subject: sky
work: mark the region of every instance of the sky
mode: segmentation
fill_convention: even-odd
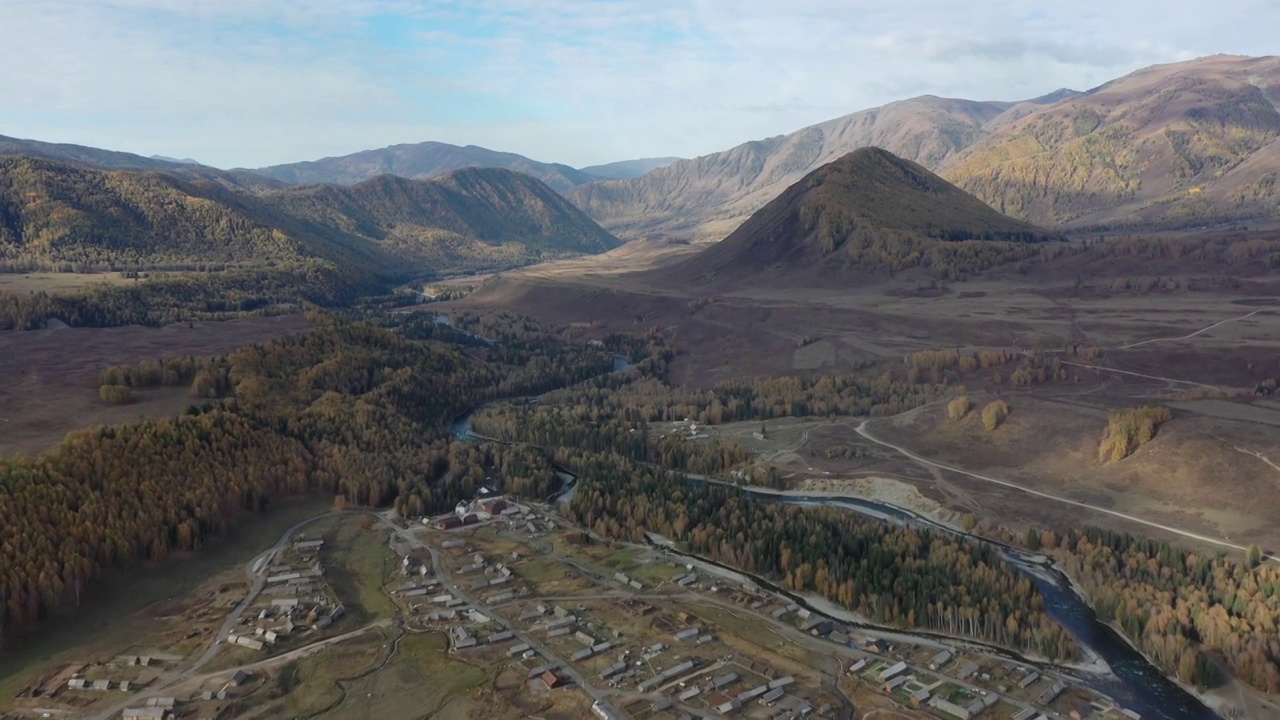
[[[1211,6],[1196,0],[684,0],[0,0],[0,135],[194,159],[220,167],[257,167],[427,140],[476,145],[577,166],[641,157],[702,155],[903,98],[928,94],[986,100],[1023,100],[1063,87],[1086,89],[1142,67],[1222,52],[1249,55],[1274,54],[1280,4],[1274,0],[1216,0]]]

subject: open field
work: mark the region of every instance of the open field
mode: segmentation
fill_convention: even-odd
[[[891,359],[919,349],[962,347],[1059,348],[1068,343],[1116,348],[1132,345],[1119,360],[1126,369],[1179,379],[1251,388],[1264,372],[1280,373],[1280,282],[1256,268],[1125,258],[1094,262],[1079,257],[1032,267],[1023,275],[1007,267],[976,278],[936,286],[925,275],[907,273],[894,277],[853,269],[839,277],[794,276],[780,270],[746,286],[682,285],[664,281],[661,270],[637,272],[604,260],[549,264],[503,274],[464,299],[443,304],[464,307],[508,307],[554,322],[593,325],[602,333],[654,326],[668,330],[682,353],[675,366],[675,381],[708,385],[722,379],[805,370],[837,371],[853,363]],[[1156,275],[1181,282],[1179,291],[1153,290],[1142,293],[1110,290],[1111,281]],[[1235,285],[1218,286],[1205,279],[1230,273]],[[800,348],[802,337],[813,342]]]
[[[308,324],[301,315],[293,315],[171,325],[160,328],[135,326],[115,328],[68,328],[0,333],[0,395],[0,454],[36,453],[56,444],[69,432],[96,424],[120,424],[146,417],[173,416],[192,402],[183,389],[165,388],[137,393],[137,401],[127,405],[110,405],[100,400],[97,393],[99,373],[112,365],[179,356],[205,356],[224,353],[236,348],[307,330]]]
[[[100,285],[117,285],[136,281],[124,277],[118,272],[85,273],[31,272],[29,273],[0,273],[0,291],[19,293],[45,292],[51,294],[73,292]]]
[[[1280,549],[1280,535],[1271,519],[1280,515],[1280,404],[1251,396],[1258,381],[1280,377],[1280,282],[1258,267],[1217,265],[1203,261],[1124,257],[1095,261],[1078,256],[1022,269],[1009,266],[963,281],[938,284],[910,271],[895,277],[855,270],[831,278],[778,271],[741,286],[683,286],[664,281],[661,271],[627,273],[606,262],[589,269],[552,264],[508,274],[452,305],[511,307],[555,322],[576,323],[598,334],[659,327],[678,349],[668,380],[675,385],[708,386],[720,381],[772,375],[846,372],[853,367],[901,371],[904,356],[926,349],[1001,349],[1013,353],[1077,346],[1103,348],[1101,360],[1064,362],[1068,379],[1014,389],[1005,377],[1016,365],[963,377],[971,395],[1006,398],[1015,409],[1006,426],[992,434],[982,431],[975,416],[952,427],[939,408],[871,424],[871,430],[928,458],[1203,535]],[[831,491],[846,487],[949,520],[969,512],[1008,527],[1077,525],[1081,521],[1172,539],[1167,534],[1105,514],[1091,513],[920,464],[854,434],[856,422],[803,419],[769,420],[767,442],[752,438],[760,422],[708,428],[750,449],[759,463],[775,465],[802,488]],[[1176,417],[1151,444],[1117,464],[1099,464],[1096,452],[1111,410],[1152,404],[1173,407]],[[1115,283],[1158,275],[1178,290],[1117,291]],[[906,489],[870,477],[905,481],[917,487],[922,500]]]

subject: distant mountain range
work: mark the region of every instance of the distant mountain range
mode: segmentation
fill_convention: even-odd
[[[202,165],[197,161],[190,158],[182,158],[184,159],[175,158],[159,155],[151,155],[150,159],[178,164],[193,165]]]
[[[590,166],[581,168],[582,172],[599,179],[626,179],[639,177],[653,170],[667,166],[682,159],[677,157],[662,157],[620,161],[601,165]]]
[[[0,136],[0,155],[29,155],[105,169],[162,172],[187,180],[208,180],[230,188],[261,194],[296,184],[330,183],[349,186],[386,174],[424,180],[467,167],[502,167],[542,180],[617,236],[719,240],[807,173],[858,148],[874,146],[924,166],[1010,216],[1057,227],[1190,226],[1215,222],[1280,217],[1280,194],[1276,190],[1280,148],[1280,57],[1215,56],[1141,70],[1083,93],[1065,89],[1023,102],[989,102],[922,96],[858,112],[777,137],[745,143],[725,151],[690,159],[658,158],[624,161],[578,169],[478,147],[431,142],[395,146],[338,157],[250,170],[222,170],[184,161]]]
[[[635,178],[655,168],[666,166],[680,158],[653,158],[624,161],[578,169],[563,164],[539,162],[518,154],[491,150],[473,145],[464,147],[438,142],[425,142],[413,144],[404,144],[312,161],[273,166],[245,171],[259,174],[289,184],[331,183],[349,185],[384,174],[389,174],[416,179],[427,179],[455,170],[470,167],[497,167],[516,171],[537,178],[559,192],[564,193],[578,186],[603,179]]]
[[[1280,216],[1280,196],[1275,189],[1280,147],[1280,58],[1213,57],[1144,69],[1084,93],[1064,89],[1026,102],[981,102],[924,96],[869,109],[777,137],[743,144],[726,151],[674,163],[637,178],[582,185],[568,196],[604,226],[623,237],[666,235],[718,241],[802,175],[859,147],[878,146],[933,170],[996,208],[1018,217],[1059,227],[1156,223],[1182,225],[1246,218]]]
[[[259,192],[284,187],[285,184],[251,172],[234,170],[226,171],[190,162],[151,157],[72,144],[50,143],[34,140],[14,138],[0,135],[0,156],[25,156],[53,160],[97,169],[129,171],[149,171],[165,173],[189,180],[208,180],[227,187],[252,192]]]
[[[534,178],[498,168],[467,168],[426,182],[385,175],[350,187],[308,186],[250,194],[207,180],[188,181],[167,172],[102,171],[32,157],[0,157],[0,262],[13,266],[151,267],[219,263],[249,266],[271,266],[318,262],[346,271],[401,277],[511,267],[544,258],[606,251],[621,244],[561,196]]]
[[[564,192],[574,187],[598,179],[579,170],[563,164],[538,162],[514,153],[499,152],[476,146],[463,147],[437,142],[412,143],[313,161],[272,166],[248,171],[290,184],[330,183],[350,185],[384,174],[391,174],[413,179],[426,179],[466,167],[498,167],[516,171],[537,178],[559,192]]]
[[[1059,235],[1002,214],[918,164],[877,148],[861,148],[810,172],[748,218],[724,240],[687,259],[662,269],[662,275],[686,282],[740,280],[778,282],[778,278],[796,272],[808,276],[854,269],[874,272],[886,269],[897,271],[925,264],[936,273],[951,267],[964,273],[970,258],[1022,257],[1024,245],[1062,239]]]

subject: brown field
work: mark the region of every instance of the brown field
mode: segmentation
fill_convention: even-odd
[[[1271,519],[1280,515],[1280,404],[1250,396],[1260,379],[1280,376],[1280,282],[1255,267],[1219,267],[1204,262],[1076,257],[1018,272],[1008,266],[973,279],[936,286],[915,270],[892,277],[857,271],[831,278],[798,272],[767,274],[748,286],[678,285],[663,279],[660,259],[650,259],[650,271],[628,273],[611,263],[551,264],[503,275],[451,306],[509,308],[561,323],[575,323],[597,334],[648,328],[662,329],[679,350],[668,381],[704,387],[723,380],[781,374],[843,371],[856,364],[900,369],[903,356],[922,349],[1059,349],[1072,344],[1106,348],[1100,367],[1069,366],[1069,380],[1017,390],[992,383],[990,374],[965,378],[970,392],[999,394],[1016,408],[1005,427],[994,433],[983,432],[973,417],[955,427],[944,420],[942,407],[871,424],[872,431],[929,459],[1213,538],[1280,548],[1280,534]],[[895,494],[950,519],[969,511],[1008,527],[1073,525],[1083,521],[1163,537],[1170,534],[1124,519],[1053,502],[919,463],[855,435],[856,420],[808,426],[801,420],[778,422],[785,439],[754,448],[750,433],[759,423],[717,429],[757,452],[759,461],[777,465],[798,482],[874,476],[911,482],[922,497],[888,486],[861,491]],[[1166,404],[1177,414],[1152,444],[1113,466],[1099,465],[1096,452],[1110,409]],[[1137,294],[1109,290],[1109,279],[1156,275],[1178,278],[1185,289]],[[1217,286],[1207,278],[1233,275],[1235,287]]]
[[[98,285],[117,285],[135,281],[125,278],[119,272],[82,273],[32,272],[30,273],[0,273],[0,291],[19,293],[44,292],[52,294],[72,292]]]
[[[96,424],[115,424],[178,413],[191,402],[183,389],[165,388],[137,393],[137,401],[127,405],[110,405],[101,401],[97,394],[99,372],[112,365],[177,356],[208,356],[305,330],[309,327],[302,315],[291,315],[174,325],[157,328],[135,326],[115,328],[69,328],[0,333],[0,355],[7,359],[0,364],[0,454],[37,453],[60,442],[68,432]]]

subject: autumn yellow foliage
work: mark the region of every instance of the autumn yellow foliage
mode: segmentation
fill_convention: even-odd
[[[1010,413],[1010,406],[1003,400],[995,400],[985,406],[982,411],[982,421],[985,428],[989,431],[993,431],[998,428]]]
[[[1161,406],[1148,406],[1139,408],[1111,412],[1109,418],[1109,423],[1099,449],[1099,460],[1105,463],[1117,462],[1129,456],[1140,447],[1153,439],[1159,426],[1172,419],[1172,413],[1169,408]]]

